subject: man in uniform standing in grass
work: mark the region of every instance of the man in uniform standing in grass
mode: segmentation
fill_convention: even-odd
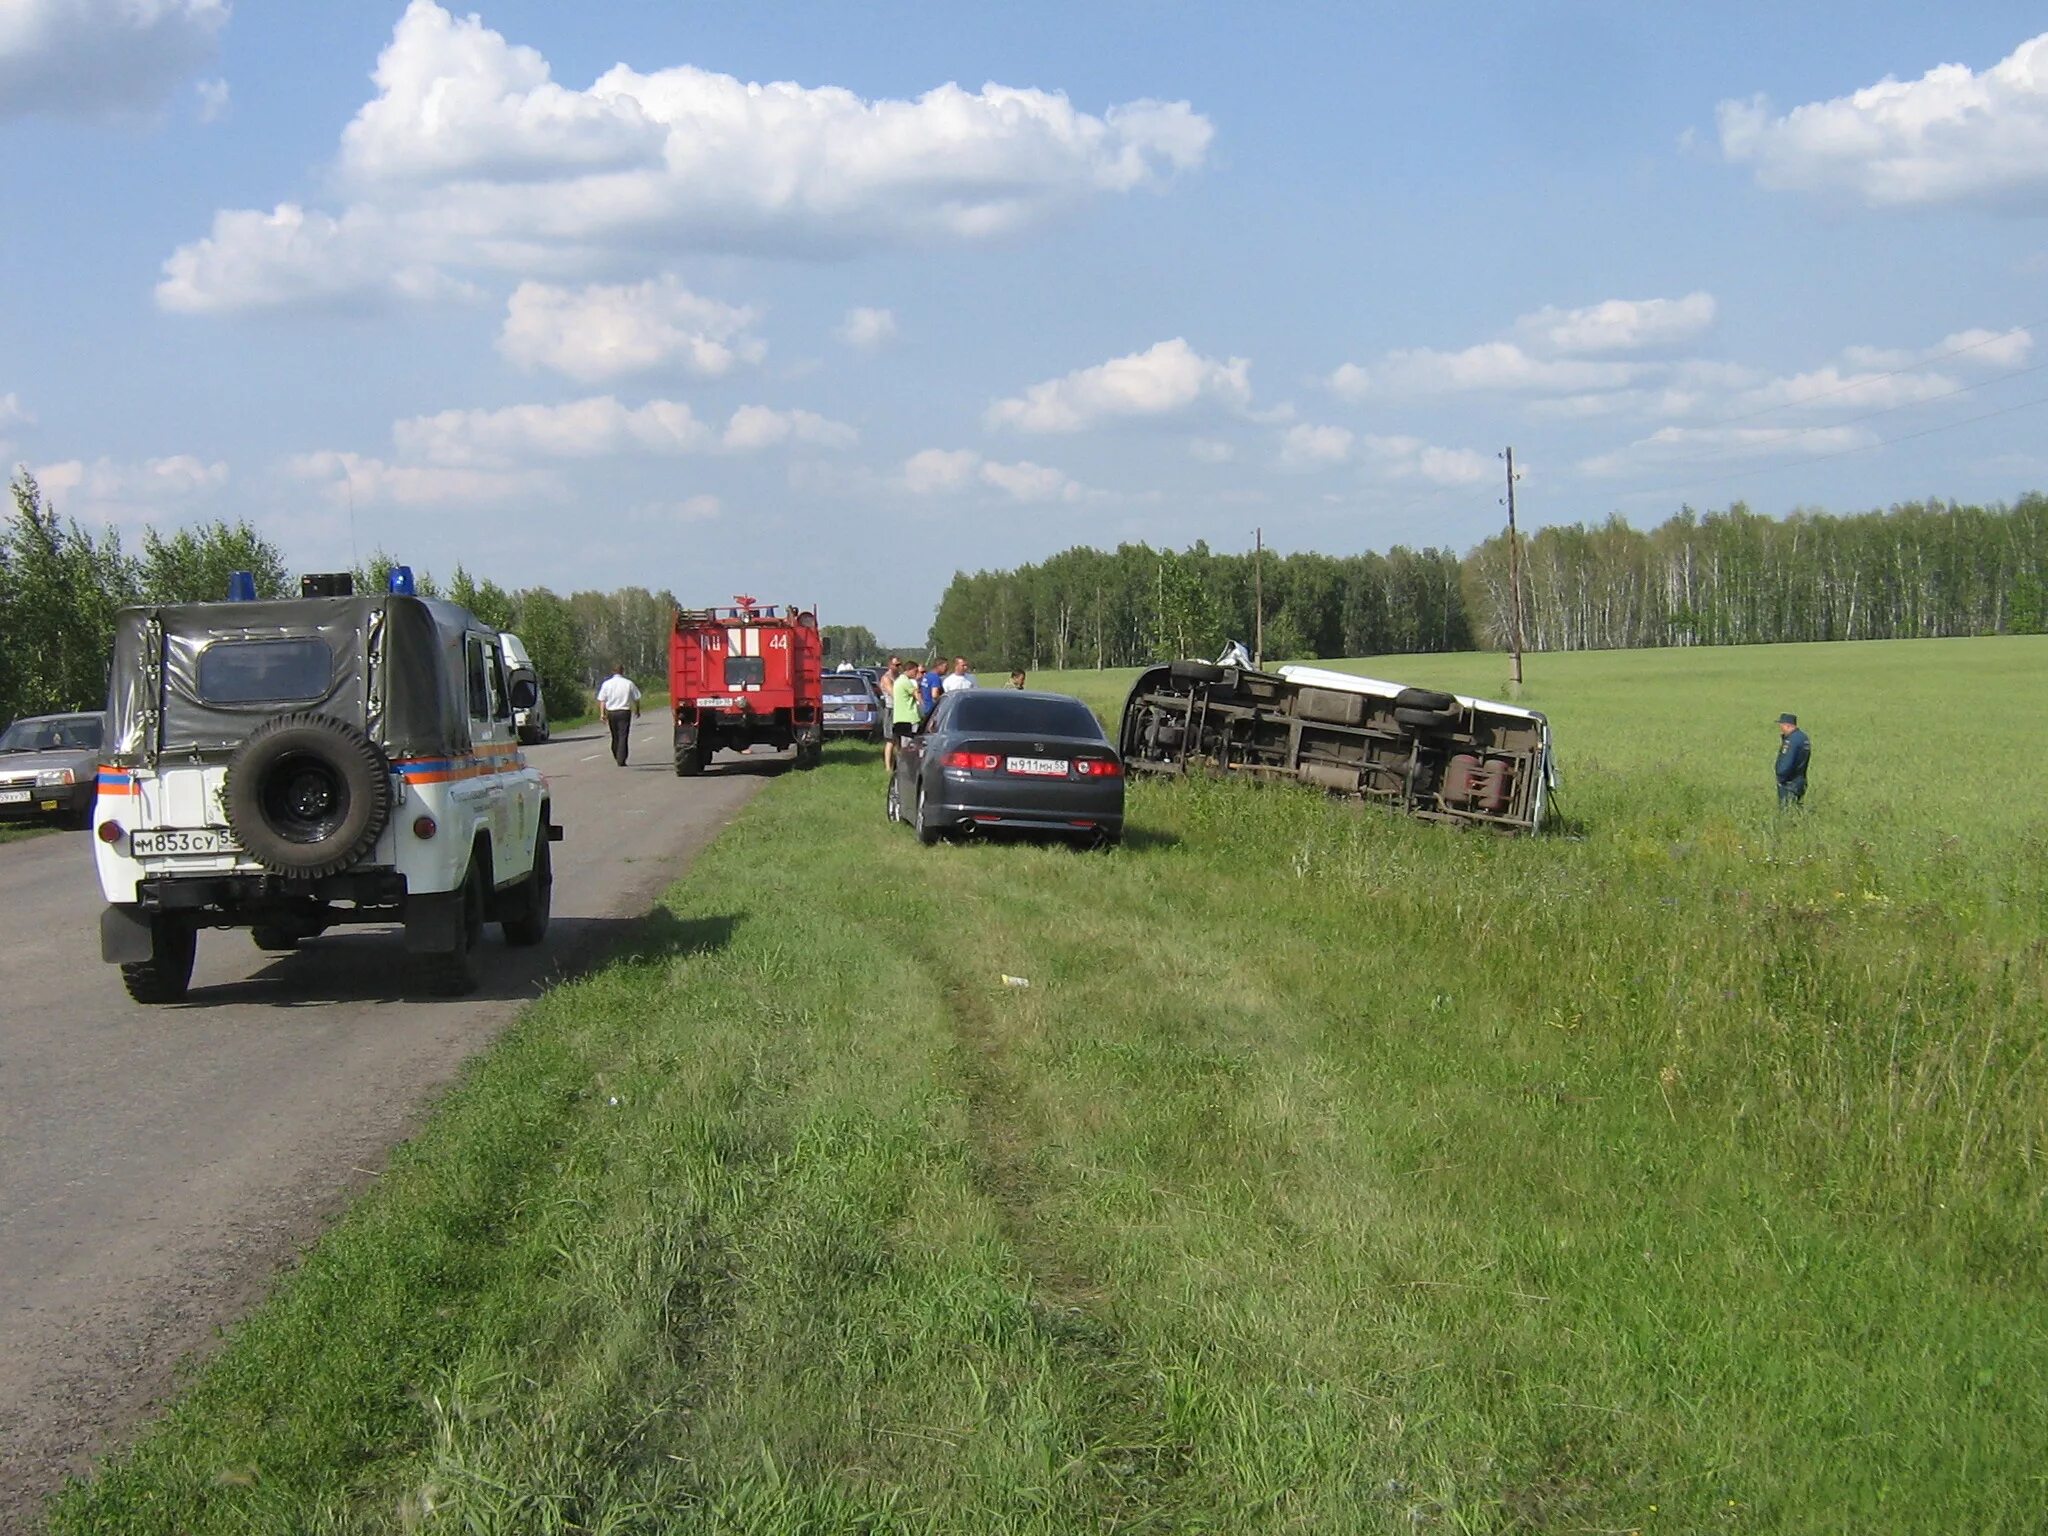
[[[1780,809],[1795,807],[1802,802],[1807,785],[1807,774],[1811,751],[1810,738],[1798,727],[1796,714],[1782,713],[1779,719],[1781,742],[1775,768]]]

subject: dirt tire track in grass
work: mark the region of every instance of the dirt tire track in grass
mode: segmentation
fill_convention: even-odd
[[[1107,1288],[1075,1265],[1048,1231],[1042,1209],[1047,1182],[1033,1155],[1039,1143],[1021,1109],[1018,1076],[1012,1063],[1013,1033],[984,995],[958,976],[958,959],[918,944],[913,953],[935,979],[953,1028],[955,1066],[967,1107],[973,1185],[988,1203],[1023,1273],[1033,1322],[1088,1386],[1087,1438],[1062,1471],[1102,1483],[1091,1495],[1110,1530],[1173,1530],[1180,1501],[1173,1492],[1189,1461],[1189,1447],[1171,1440],[1153,1373],[1130,1353],[1106,1312]]]

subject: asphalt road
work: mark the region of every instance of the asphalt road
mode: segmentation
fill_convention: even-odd
[[[135,1006],[98,952],[99,891],[85,834],[66,831],[0,845],[0,1315],[0,1532],[38,1529],[40,1499],[121,1439],[171,1385],[173,1367],[261,1297],[275,1274],[375,1173],[389,1148],[413,1130],[430,1098],[549,981],[600,956],[781,765],[775,758],[725,756],[701,779],[678,781],[666,761],[666,719],[651,712],[635,731],[631,765],[618,769],[600,735],[587,727],[528,751],[550,780],[565,841],[556,848],[553,924],[538,950],[508,951],[491,928],[484,986],[474,998],[434,1001],[403,989],[403,952],[395,928],[338,929],[288,955],[258,952],[244,931],[204,931],[190,1001],[168,1009]]]

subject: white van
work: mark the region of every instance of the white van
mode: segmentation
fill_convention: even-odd
[[[533,684],[531,704],[515,707],[514,716],[517,739],[524,744],[531,745],[549,741],[550,730],[540,678],[529,653],[520,637],[510,632],[501,632],[499,637],[510,682],[515,685],[523,679]]]

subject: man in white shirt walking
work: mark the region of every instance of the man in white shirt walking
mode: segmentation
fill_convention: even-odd
[[[945,694],[976,687],[976,681],[969,669],[967,660],[963,657],[955,657],[953,663],[952,673],[944,679],[941,687]]]
[[[622,666],[615,666],[612,674],[597,689],[597,702],[606,719],[610,733],[612,754],[619,767],[627,764],[631,722],[640,714],[641,690],[624,674]]]

